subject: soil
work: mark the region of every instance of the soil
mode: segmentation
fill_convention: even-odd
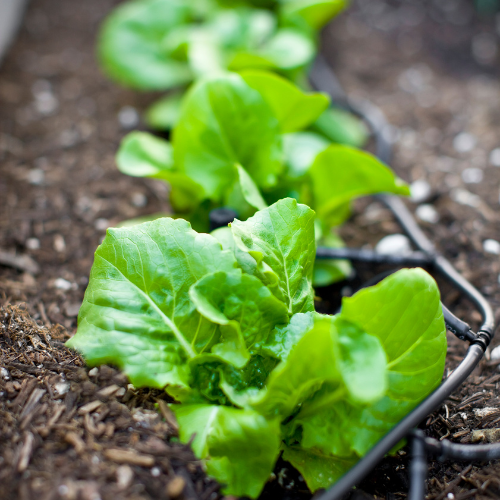
[[[113,158],[121,138],[131,128],[143,128],[139,113],[158,96],[122,90],[101,76],[94,58],[94,45],[99,23],[117,1],[61,2],[57,0],[32,0],[23,29],[0,69],[0,266],[0,499],[68,500],[193,498],[214,500],[221,496],[218,485],[207,479],[188,448],[175,442],[176,428],[160,391],[134,390],[120,373],[110,367],[88,370],[79,356],[67,350],[62,343],[76,331],[76,320],[95,250],[107,228],[122,220],[168,210],[168,189],[160,182],[128,178],[117,171]],[[425,201],[408,205],[425,219],[428,204],[436,210],[438,220],[419,221],[441,252],[491,301],[496,313],[500,313],[499,256],[485,251],[485,240],[500,240],[499,194],[500,178],[500,142],[500,57],[498,49],[498,14],[485,12],[494,2],[442,1],[358,1],[323,33],[323,49],[350,96],[372,100],[384,111],[393,127],[387,131],[395,141],[394,169],[408,182],[424,180],[432,187]],[[465,384],[421,425],[431,435],[459,441],[500,440],[496,431],[478,434],[478,430],[500,428],[499,363],[487,356]],[[429,499],[499,498],[500,494],[499,464],[429,463]],[[388,212],[371,199],[357,202],[352,220],[341,231],[349,246],[373,246],[385,235],[401,231]],[[404,499],[408,487],[406,448],[383,461],[352,497]],[[297,474],[280,462],[262,498],[310,498]],[[459,316],[477,328],[479,315],[461,295],[440,279],[444,302]],[[339,297],[379,270],[360,266],[355,279],[319,292],[324,298],[322,309],[336,309]],[[466,346],[450,335],[447,370],[452,370],[463,356]]]

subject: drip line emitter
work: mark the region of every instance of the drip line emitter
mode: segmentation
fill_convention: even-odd
[[[423,266],[441,275],[475,305],[483,321],[476,334],[469,325],[457,317],[442,303],[442,308],[447,329],[461,340],[470,344],[464,358],[451,374],[443,380],[440,386],[423,401],[378,442],[365,456],[329,489],[317,496],[314,500],[341,500],[374,469],[384,456],[402,440],[408,439],[410,447],[409,477],[410,483],[408,500],[424,500],[426,492],[427,456],[433,456],[442,461],[449,459],[460,461],[488,461],[500,458],[500,443],[479,445],[459,444],[444,440],[440,441],[426,436],[417,426],[464,382],[481,360],[494,335],[495,321],[492,308],[483,295],[457,271],[445,257],[438,252],[433,244],[422,231],[411,213],[401,199],[396,196],[383,194],[374,196],[390,210],[399,224],[418,250],[402,255],[388,255],[365,249],[317,247],[316,259],[347,259],[353,262],[393,265],[397,268],[407,266]],[[390,127],[382,111],[368,101],[354,101],[346,95],[335,75],[322,56],[317,57],[310,75],[310,82],[316,89],[327,93],[336,107],[350,112],[362,119],[368,127],[375,143],[376,155],[383,163],[390,164],[392,155],[391,140],[387,137]],[[231,209],[221,208],[212,211],[210,215],[211,230],[227,225],[237,214]],[[374,285],[398,269],[380,274],[362,286]]]

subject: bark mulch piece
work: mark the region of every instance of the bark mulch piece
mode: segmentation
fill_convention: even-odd
[[[136,390],[118,370],[105,365],[98,368],[88,369],[80,356],[63,346],[69,337],[65,329],[58,324],[49,328],[39,326],[21,306],[8,305],[0,308],[0,499],[77,500],[122,499],[138,500],[178,498],[208,500],[220,498],[219,485],[206,477],[189,447],[176,442],[177,430],[175,419],[168,408],[165,392],[153,390]]]

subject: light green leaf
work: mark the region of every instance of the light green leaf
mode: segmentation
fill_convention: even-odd
[[[316,315],[311,329],[308,323],[304,321],[304,326],[310,329],[303,334],[301,338],[291,350],[285,360],[280,363],[272,372],[261,395],[250,403],[254,409],[269,417],[279,416],[282,420],[291,415],[298,406],[320,389],[326,381],[338,386],[340,396],[342,392],[339,360],[340,354],[336,333],[331,317]]]
[[[261,210],[244,222],[236,220],[230,225],[236,244],[240,249],[248,252],[255,260],[258,266],[255,274],[264,284],[268,286],[275,296],[287,306],[290,315],[300,312],[314,311],[312,285],[311,287],[313,265],[315,256],[314,212],[306,206],[297,204],[296,200],[288,198],[279,201],[265,210]]]
[[[370,154],[344,146],[332,145],[317,156],[309,172],[312,180],[312,186],[315,203],[315,207],[318,217],[328,225],[334,226],[343,222],[346,214],[345,205],[355,198],[381,192],[387,192],[404,195],[409,195],[409,188],[403,181],[396,177],[392,171]]]
[[[345,111],[337,108],[330,108],[324,112],[312,126],[311,129],[316,132],[321,134],[332,142],[353,147],[362,147],[366,142],[369,136],[369,132],[367,128],[360,119]]]
[[[375,286],[362,290],[350,298],[344,299],[340,318],[350,321],[379,339],[386,353],[388,364],[388,389],[386,395],[376,403],[363,407],[344,401],[320,411],[303,407],[302,412],[311,414],[302,420],[303,434],[302,445],[307,448],[316,447],[324,452],[343,456],[355,453],[362,457],[384,435],[430,393],[441,382],[446,354],[446,333],[437,285],[427,273],[421,269],[401,270]]]
[[[145,120],[149,127],[160,130],[171,130],[177,123],[180,116],[183,92],[172,92],[162,98],[151,105],[147,110],[145,114]]]
[[[304,129],[316,120],[325,110],[328,106],[330,101],[328,95],[321,93],[305,93],[295,85],[286,79],[272,73],[254,70],[248,70],[240,73],[246,83],[259,92],[270,106],[280,123],[281,129],[283,133],[291,133]]]
[[[229,272],[219,272],[207,275],[190,288],[190,296],[197,309],[204,317],[217,324],[235,328],[241,333],[248,348],[252,349],[256,343],[264,342],[277,324],[286,324],[288,320],[287,309],[256,277],[243,274],[240,269]]]
[[[273,468],[279,453],[280,440],[280,429],[278,420],[268,420],[256,412],[221,406],[201,405],[183,405],[179,407],[173,406],[180,428],[180,440],[187,444],[195,435],[192,446],[196,456],[206,460],[208,474],[227,486],[222,489],[226,495],[245,496],[252,498],[258,497]]]
[[[116,8],[106,20],[99,35],[98,50],[101,65],[106,73],[117,82],[128,87],[145,90],[164,90],[185,84],[192,79],[192,74],[187,64],[172,59],[163,51],[162,42],[166,32],[173,28],[190,20],[190,8],[183,0],[143,0],[139,1],[128,2]]]
[[[283,6],[281,10],[282,17],[286,20],[292,19],[297,16],[305,20],[308,25],[315,30],[319,30],[333,18],[346,8],[348,2],[345,0],[291,0],[283,2]]]
[[[287,178],[294,180],[298,180],[304,177],[313,163],[319,153],[328,148],[330,142],[320,135],[310,132],[297,132],[299,133],[285,134],[283,137],[284,153],[285,157],[286,173]]]
[[[309,312],[307,313],[298,313],[293,315],[288,325],[278,326],[274,329],[269,338],[262,346],[261,350],[263,354],[274,357],[283,361],[286,360],[292,348],[296,346],[305,333],[312,329],[314,325],[314,318],[316,313]]]
[[[298,446],[284,446],[282,458],[290,463],[300,472],[309,488],[313,493],[322,488],[327,489],[332,485],[350,469],[356,464],[359,458],[355,456],[349,457],[334,457],[324,454],[320,450],[310,449],[305,449]]]
[[[254,181],[241,165],[236,165],[236,180],[232,188],[225,194],[224,205],[235,210],[237,214],[241,219],[245,219],[251,216],[258,210],[266,208],[267,205]]]
[[[270,187],[276,184],[278,175],[282,169],[282,147],[279,126],[269,107],[259,93],[248,86],[238,74],[223,74],[222,75],[201,80],[190,90],[183,103],[182,114],[173,136],[175,162],[179,170],[203,185],[208,197],[215,200],[220,200],[224,193],[236,180],[236,164],[242,165],[259,187]]]
[[[247,274],[252,275],[256,274],[257,264],[254,258],[250,256],[247,252],[242,250],[236,245],[231,229],[228,227],[222,227],[211,232],[211,234],[221,244],[223,249],[231,252],[235,257],[239,267]]]
[[[182,172],[177,171],[174,164],[172,147],[169,142],[144,132],[135,131],[127,135],[121,143],[116,159],[119,170],[128,175],[139,177],[150,177],[165,180],[171,185],[170,201],[175,210],[182,212],[192,210],[200,203],[204,196],[203,188],[197,183]]]
[[[68,342],[68,346],[81,352],[89,364],[113,363],[123,369],[134,385],[161,388],[168,384],[183,386],[189,385],[189,371],[186,360],[196,357],[198,353],[218,342],[218,327],[199,314],[189,298],[189,287],[208,273],[233,270],[236,264],[233,255],[221,249],[220,244],[209,235],[195,233],[186,221],[166,218],[128,228],[109,229],[102,245],[97,249],[89,283],[79,315],[77,334]]]
[[[290,70],[304,67],[314,60],[316,49],[314,42],[309,38],[299,31],[292,29],[281,29],[258,51],[258,55],[271,62],[277,68],[284,70]]]

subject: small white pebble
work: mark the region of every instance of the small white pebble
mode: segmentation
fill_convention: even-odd
[[[411,246],[410,241],[405,235],[399,234],[393,234],[395,235],[390,235],[383,238],[378,242],[375,248],[375,251],[380,254],[389,255],[399,255],[406,254],[411,252]]]
[[[469,152],[473,150],[477,143],[477,139],[472,135],[466,132],[462,132],[455,137],[453,141],[453,145],[454,149],[458,152],[463,153]]]
[[[96,465],[100,463],[100,460],[98,456],[97,455],[93,455],[91,459],[92,464]]]
[[[42,185],[45,179],[45,174],[43,170],[38,168],[34,168],[36,169],[31,169],[28,173],[28,182],[33,185]]]
[[[433,206],[429,204],[425,204],[418,206],[415,212],[416,216],[421,220],[433,224],[437,223],[439,220],[439,214]]]
[[[138,124],[140,119],[138,111],[134,107],[130,106],[125,106],[121,108],[118,114],[118,120],[122,128],[127,129],[135,128]]]
[[[416,203],[420,203],[428,199],[431,193],[431,186],[427,181],[423,179],[419,179],[412,183],[410,187],[411,195],[411,199]]]
[[[54,241],[53,245],[55,250],[59,253],[63,253],[66,249],[66,244],[63,236],[57,233],[54,237]]]
[[[486,253],[488,253],[496,255],[500,255],[500,242],[497,241],[492,239],[488,239],[483,242],[483,248]]]
[[[121,397],[125,395],[126,391],[126,389],[122,387],[116,392],[116,396],[119,397]]]
[[[481,202],[480,197],[464,189],[456,188],[450,194],[452,199],[456,202],[463,205],[467,205],[475,208],[479,207]]]
[[[148,201],[146,195],[140,192],[137,192],[133,193],[131,198],[132,204],[136,207],[141,208],[146,206]]]
[[[470,184],[477,184],[482,182],[483,180],[484,175],[483,171],[479,168],[466,168],[462,173],[462,178],[465,183]]]
[[[40,243],[39,239],[35,238],[28,238],[25,244],[27,249],[32,250],[36,250],[40,248]]]
[[[453,500],[455,498],[454,494],[450,492],[450,493],[447,494],[447,497],[449,500]]]
[[[151,475],[154,477],[159,477],[161,473],[161,471],[159,467],[153,467],[151,470]]]
[[[91,369],[88,374],[89,376],[93,377],[98,375],[98,369],[99,368],[95,367]]]
[[[0,369],[0,376],[6,381],[10,379],[10,375],[8,370],[6,368],[2,367]]]
[[[489,158],[490,164],[496,167],[500,167],[500,148],[495,148],[497,149],[492,150]]]
[[[58,487],[58,491],[59,495],[64,496],[65,496],[68,494],[69,490],[68,486],[67,486],[63,484]]]
[[[109,226],[109,222],[107,219],[103,218],[99,218],[95,220],[94,226],[97,231],[106,231]]]
[[[117,481],[118,486],[122,489],[129,487],[133,481],[134,473],[131,467],[127,465],[122,465],[116,469]]]
[[[54,287],[61,290],[65,291],[69,290],[74,286],[70,282],[62,278],[59,278],[54,281]]]
[[[61,381],[63,382],[59,382],[54,385],[54,388],[57,394],[61,396],[65,394],[69,391],[70,387],[70,383],[66,381]]]

